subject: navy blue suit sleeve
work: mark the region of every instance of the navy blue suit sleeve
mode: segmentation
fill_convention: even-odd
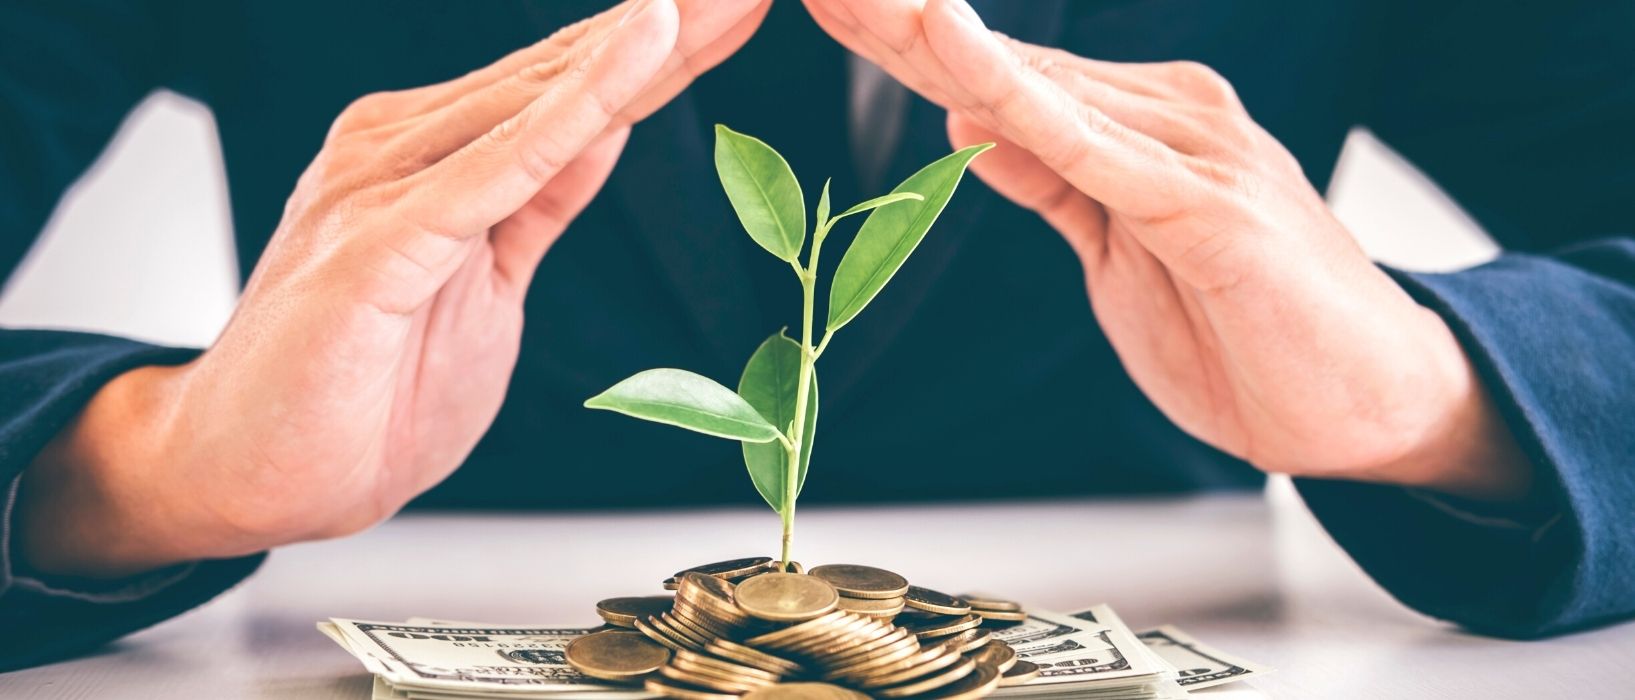
[[[1455,516],[1397,488],[1297,479],[1300,491],[1329,532],[1376,580],[1411,607],[1483,633],[1524,638],[1564,632],[1635,615],[1635,438],[1635,230],[1635,46],[1625,36],[1635,21],[1635,4],[1605,0],[1570,0],[1556,3],[1410,3],[1395,17],[1367,123],[1449,192],[1508,251],[1493,263],[1450,274],[1392,273],[1410,294],[1443,317],[1460,340],[1495,404],[1538,472],[1540,522],[1533,528],[1492,527]]]
[[[1482,633],[1521,638],[1549,635],[1635,615],[1635,519],[1627,505],[1635,501],[1635,434],[1628,417],[1635,408],[1635,291],[1635,240],[1613,240],[1580,247],[1553,258],[1512,253],[1490,264],[1454,274],[1396,274],[1397,279],[1423,304],[1438,312],[1456,333],[1507,424],[1538,471],[1537,527],[1500,528],[1453,516],[1396,488],[1314,480],[1296,480],[1302,495],[1335,539],[1382,585],[1409,606]]]
[[[124,581],[65,581],[34,574],[12,546],[19,535],[10,515],[20,489],[26,494],[25,471],[44,446],[73,420],[94,393],[113,377],[138,365],[183,362],[193,353],[88,334],[0,329],[0,563],[0,671],[40,663],[89,648],[194,607],[242,579],[259,563],[260,557],[200,563]],[[61,195],[100,152],[132,106],[164,82],[167,74],[163,23],[146,3],[106,0],[0,2],[0,282],[9,277],[32,244]]]
[[[239,582],[258,566],[261,556],[197,563],[127,580],[113,581],[55,580],[32,572],[16,555],[17,523],[9,521],[18,480],[34,457],[75,417],[96,391],[118,374],[138,366],[185,362],[197,351],[157,347],[120,339],[85,334],[44,331],[8,330],[0,335],[0,416],[0,484],[4,484],[0,547],[0,630],[0,671],[38,664],[83,651],[191,609]]]

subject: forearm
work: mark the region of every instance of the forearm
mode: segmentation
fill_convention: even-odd
[[[97,578],[124,577],[198,558],[211,550],[204,541],[211,529],[200,522],[195,509],[180,506],[185,500],[165,471],[178,456],[168,449],[183,367],[142,367],[120,375],[99,390],[78,416],[26,468],[15,511],[19,553],[31,569],[49,575]]]

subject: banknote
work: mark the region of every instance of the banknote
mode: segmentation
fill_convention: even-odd
[[[1101,697],[1099,690],[1112,697],[1174,697],[1176,693],[1168,692],[1173,686],[1174,670],[1156,659],[1121,621],[1104,606],[1097,606],[1094,610],[1103,610],[1104,621],[1089,617],[1078,617],[1041,611],[1030,612],[1027,619],[1013,626],[992,630],[993,636],[1017,649],[1018,656],[1041,667],[1040,677],[1028,685],[1002,688],[995,696],[1037,696],[1070,693],[1075,697]]]
[[[484,697],[563,700],[634,700],[653,696],[629,686],[610,685],[582,675],[565,661],[566,643],[597,628],[573,626],[496,624],[438,618],[412,618],[403,622],[376,622],[336,618],[319,623],[317,628],[360,661],[375,677],[374,700],[465,700]],[[1160,627],[1137,634],[1107,605],[1097,605],[1069,615],[1033,610],[1022,623],[990,630],[994,637],[1013,646],[1020,658],[1040,666],[1040,677],[1025,685],[1001,688],[993,695],[1044,700],[1069,697],[1084,700],[1185,699],[1188,691],[1225,683],[1267,672],[1265,668],[1215,650],[1173,627]]]
[[[1204,645],[1175,627],[1163,626],[1136,634],[1145,646],[1178,670],[1177,684],[1191,690],[1224,684],[1267,673],[1270,669],[1238,658]]]
[[[319,628],[360,660],[369,669],[400,690],[414,688],[445,693],[464,691],[487,693],[510,691],[520,693],[548,692],[551,697],[566,700],[582,692],[605,700],[648,697],[645,693],[618,689],[583,675],[566,662],[564,651],[569,641],[595,630],[591,628],[557,627],[464,627],[364,621],[334,618]]]

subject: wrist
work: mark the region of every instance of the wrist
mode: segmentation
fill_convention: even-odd
[[[124,577],[198,558],[209,548],[201,542],[206,532],[179,502],[188,491],[174,489],[177,452],[173,449],[178,398],[188,367],[142,367],[116,377],[93,396],[80,415],[51,442],[25,471],[14,516],[19,554],[32,570],[51,575],[97,578]]]
[[[1430,490],[1472,500],[1503,503],[1518,502],[1527,498],[1533,490],[1534,470],[1481,381],[1466,353],[1444,321],[1429,309],[1419,309],[1429,347],[1423,359],[1435,379],[1421,391],[1428,407],[1420,434],[1393,459],[1369,469],[1371,480]]]

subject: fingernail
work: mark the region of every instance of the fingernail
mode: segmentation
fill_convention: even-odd
[[[947,0],[947,4],[950,5],[955,12],[960,18],[977,27],[985,28],[985,24],[967,0]]]

